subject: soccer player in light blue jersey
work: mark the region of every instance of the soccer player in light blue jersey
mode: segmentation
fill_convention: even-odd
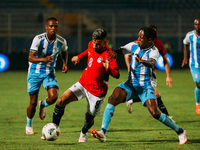
[[[200,115],[200,18],[198,18],[194,20],[194,26],[195,30],[191,31],[186,34],[186,36],[183,41],[184,47],[184,58],[182,62],[182,67],[188,63],[188,53],[190,50],[190,56],[189,63],[190,69],[193,79],[196,84],[195,92],[196,104],[196,111],[197,115]]]
[[[151,85],[151,81],[153,77],[153,67],[155,66],[157,59],[159,55],[158,49],[154,45],[154,40],[156,37],[156,33],[154,29],[145,27],[139,31],[138,43],[134,43],[131,49],[131,60],[128,79],[127,81],[118,85],[114,90],[112,94],[108,99],[108,103],[105,109],[103,118],[101,131],[97,131],[93,129],[91,131],[94,137],[96,137],[99,141],[104,142],[106,141],[106,133],[110,124],[110,122],[114,114],[115,107],[119,104],[126,102],[131,99],[136,97],[140,98],[144,106],[146,106],[151,115],[156,119],[172,129],[178,134],[179,140],[180,145],[187,143],[186,131],[176,125],[174,121],[173,121],[165,114],[158,111],[155,92],[153,86]]]
[[[31,46],[28,61],[29,59],[29,64],[27,80],[27,90],[30,96],[30,101],[29,105],[27,109],[27,117],[26,134],[34,134],[33,127],[33,120],[36,110],[37,103],[38,99],[38,93],[42,83],[44,87],[47,90],[48,96],[45,100],[41,101],[39,101],[39,106],[40,110],[39,112],[39,116],[41,120],[44,120],[46,115],[45,111],[45,107],[46,107],[53,104],[57,100],[58,94],[58,84],[56,79],[55,72],[56,61],[58,56],[61,51],[62,55],[63,64],[62,68],[62,72],[66,73],[68,70],[67,64],[68,58],[68,54],[67,50],[68,48],[66,40],[62,37],[58,35],[57,36],[58,25],[58,21],[55,17],[51,17],[47,19],[46,26],[45,25],[46,32],[36,36],[34,38]]]

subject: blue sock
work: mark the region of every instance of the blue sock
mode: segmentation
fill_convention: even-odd
[[[50,105],[45,101],[47,100],[43,100],[41,103],[42,108],[43,107],[46,107]]]
[[[31,127],[33,122],[33,117],[31,120],[27,115],[27,125],[25,126],[30,127]]]
[[[161,113],[161,115],[159,119],[158,120],[164,124],[177,132],[177,134],[181,133],[184,131],[176,125],[168,116],[167,118],[167,115],[163,113]]]
[[[195,90],[195,92],[196,104],[200,104],[200,89],[196,87]]]
[[[108,103],[105,109],[102,123],[102,129],[105,134],[106,134],[107,131],[111,120],[114,114],[115,106],[113,106],[113,105]]]

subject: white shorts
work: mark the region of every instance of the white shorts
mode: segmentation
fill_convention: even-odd
[[[87,112],[93,116],[99,115],[100,114],[101,106],[105,97],[99,97],[95,96],[87,91],[78,81],[77,83],[76,83],[69,88],[76,96],[78,100],[80,100],[86,97],[87,101]]]

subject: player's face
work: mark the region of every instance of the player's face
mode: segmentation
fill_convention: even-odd
[[[47,25],[45,26],[47,34],[47,35],[51,36],[55,36],[57,32],[58,28],[58,21],[53,20],[49,20],[51,21],[48,21]]]
[[[199,34],[200,32],[200,19],[195,19],[194,24],[195,29]]]
[[[93,49],[96,51],[102,50],[105,46],[105,40],[96,40],[94,39],[92,40],[93,44]]]
[[[146,38],[145,34],[144,36],[144,31],[142,30],[140,30],[138,36],[139,34],[138,40],[138,44],[141,49],[144,49],[149,47],[150,45],[150,40]]]

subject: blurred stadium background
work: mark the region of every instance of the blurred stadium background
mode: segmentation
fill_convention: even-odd
[[[144,26],[150,24],[155,24],[158,28],[158,37],[165,45],[168,52],[172,54],[174,61],[172,68],[180,68],[183,56],[183,46],[182,41],[187,32],[194,29],[193,24],[194,19],[200,16],[200,0],[27,0],[0,0],[0,53],[6,54],[9,57],[10,63],[8,70],[26,70],[28,65],[27,61],[29,49],[34,36],[43,32],[45,32],[45,21],[48,17],[53,16],[58,18],[60,27],[58,34],[66,38],[68,43],[70,56],[75,55],[86,49],[89,40],[91,40],[91,33],[98,27],[104,27],[108,32],[108,40],[112,46],[113,49],[132,41],[136,39],[139,29]],[[121,67],[125,67],[124,63],[120,63]]]

